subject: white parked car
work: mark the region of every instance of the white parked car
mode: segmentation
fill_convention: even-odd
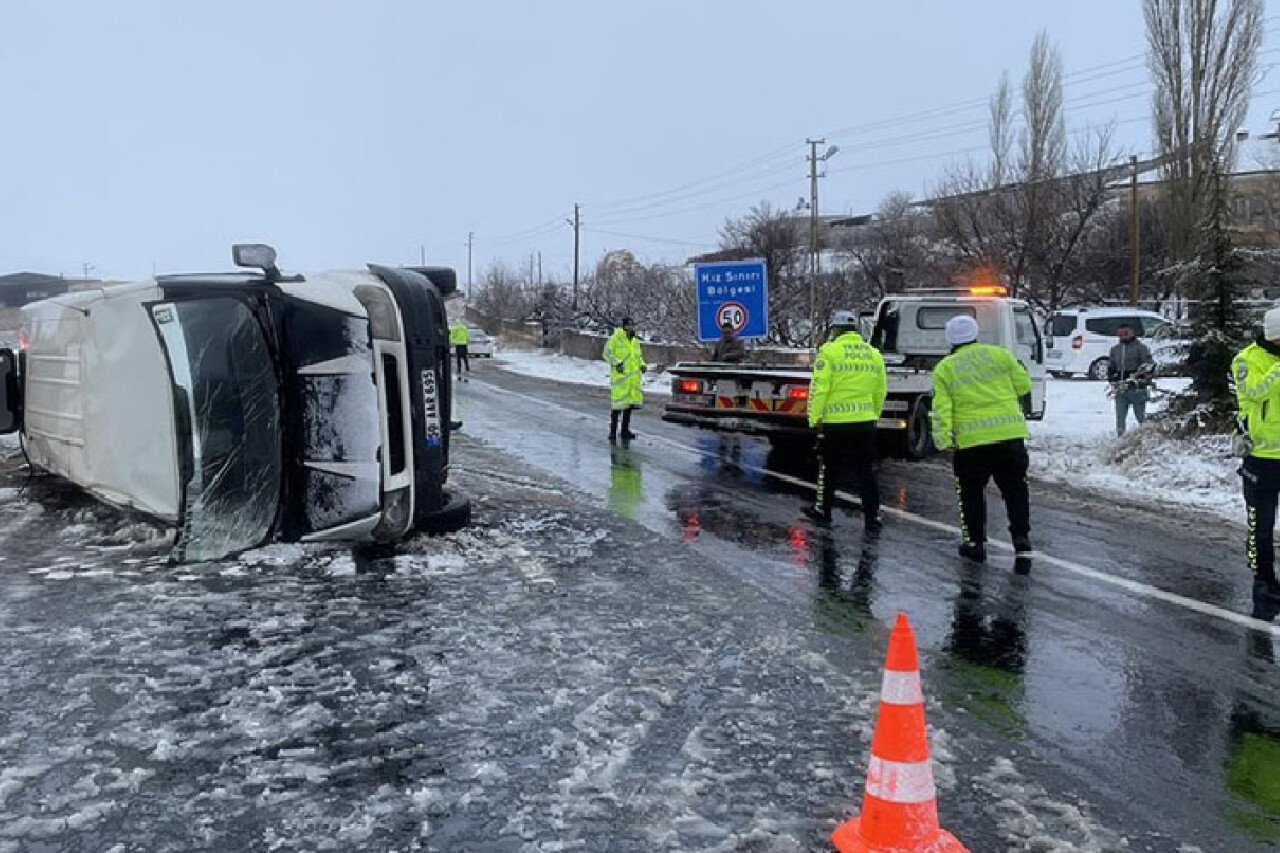
[[[470,342],[468,346],[468,356],[493,358],[496,348],[496,341],[483,330],[474,326],[468,326],[470,337]]]
[[[1055,312],[1046,323],[1046,335],[1048,346],[1045,363],[1050,374],[1057,376],[1083,375],[1101,381],[1107,378],[1110,350],[1118,342],[1117,329],[1126,324],[1132,327],[1136,335],[1144,340],[1159,361],[1158,350],[1176,336],[1175,328],[1170,321],[1153,311],[1123,307],[1065,309]]]

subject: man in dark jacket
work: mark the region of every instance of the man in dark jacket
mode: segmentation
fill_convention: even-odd
[[[1117,329],[1118,343],[1112,347],[1109,355],[1108,378],[1114,392],[1117,435],[1124,435],[1128,410],[1131,406],[1137,421],[1141,425],[1146,420],[1146,405],[1149,399],[1149,388],[1155,365],[1151,352],[1135,335],[1132,326],[1123,322]]]
[[[714,347],[712,358],[712,362],[737,363],[744,361],[746,353],[744,342],[737,335],[732,324],[725,322],[721,328],[721,337]]]

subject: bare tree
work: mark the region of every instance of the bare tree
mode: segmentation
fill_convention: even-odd
[[[1156,138],[1165,161],[1165,183],[1171,220],[1173,260],[1178,263],[1177,280],[1191,298],[1191,319],[1198,336],[1187,357],[1198,424],[1222,425],[1230,415],[1232,400],[1229,382],[1230,359],[1246,334],[1246,324],[1235,303],[1245,280],[1246,264],[1234,247],[1229,229],[1228,182],[1234,157],[1235,133],[1245,117],[1263,32],[1264,0],[1144,0],[1149,66],[1155,84],[1154,109]]]
[[[1048,229],[1052,228],[1056,202],[1056,189],[1051,183],[1062,174],[1066,159],[1066,136],[1062,89],[1062,61],[1059,51],[1042,30],[1033,43],[1027,72],[1023,81],[1023,102],[1024,126],[1021,142],[1019,173],[1022,191],[1012,197],[1011,213],[1022,226],[1014,225],[1014,230],[1022,232],[1022,238],[1009,247],[1015,259],[1012,279],[1015,289],[1021,289],[1026,282],[1028,272],[1034,275],[1044,273],[1046,264],[1036,262],[1050,251]]]
[[[1218,177],[1228,171],[1234,155],[1235,133],[1246,117],[1250,89],[1257,71],[1257,56],[1263,34],[1264,0],[1142,0],[1148,46],[1148,63],[1155,87],[1153,99],[1154,130],[1161,155],[1166,161],[1163,171],[1169,195],[1172,245],[1176,261],[1186,261],[1198,250],[1200,226],[1218,202],[1210,198]]]
[[[1051,312],[1061,307],[1081,281],[1082,268],[1087,261],[1083,251],[1091,233],[1102,225],[1101,215],[1111,199],[1110,183],[1117,177],[1119,160],[1112,141],[1113,130],[1107,127],[1079,137],[1067,161],[1066,174],[1041,183],[1038,188],[1043,218],[1038,224],[1039,236],[1030,246],[1029,266],[1032,285],[1025,294],[1032,302]]]
[[[1031,51],[1028,69],[1023,81],[1023,112],[1025,124],[1021,140],[1021,160],[1019,166],[1022,180],[1030,182],[1048,180],[1061,174],[1067,155],[1067,140],[1063,107],[1062,79],[1063,75],[1062,58],[1057,48],[1050,40],[1046,31],[1037,35]],[[1002,85],[1007,87],[1007,80],[1002,80]]]
[[[989,102],[989,140],[992,156],[990,184],[994,187],[1002,186],[1009,178],[1012,172],[1011,154],[1014,139],[1013,118],[1013,94],[1008,72],[1002,74],[996,91]]]
[[[878,300],[888,293],[901,292],[927,275],[928,244],[929,236],[926,231],[928,217],[912,206],[910,195],[900,192],[892,192],[883,200],[871,221],[855,229],[841,241],[840,247],[852,259],[863,281],[851,280],[849,285],[865,284],[865,294],[850,293],[855,300],[861,295],[871,300]]]
[[[533,310],[533,299],[522,283],[519,274],[514,272],[506,264],[498,262],[488,267],[484,273],[477,298],[477,307],[484,313],[497,319],[520,320],[525,319]]]
[[[1068,149],[1062,91],[1062,61],[1057,49],[1043,32],[1035,39],[1022,85],[1022,124],[1016,162],[1010,162],[1013,134],[1010,85],[1005,74],[989,104],[990,169],[985,169],[972,162],[952,169],[940,187],[933,218],[938,238],[949,248],[957,262],[965,266],[990,265],[1004,272],[1015,293],[1052,311],[1068,299],[1079,274],[1081,250],[1109,200],[1108,184],[1115,178],[1116,155],[1109,129],[1078,139],[1073,149]]]

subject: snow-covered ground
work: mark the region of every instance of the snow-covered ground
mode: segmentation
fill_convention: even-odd
[[[1032,475],[1040,479],[1122,496],[1124,501],[1153,504],[1168,503],[1211,512],[1235,522],[1245,517],[1237,473],[1238,461],[1229,454],[1226,438],[1209,437],[1193,440],[1173,440],[1148,427],[1137,429],[1130,414],[1130,432],[1122,440],[1114,435],[1114,401],[1106,395],[1105,382],[1048,379],[1046,419],[1031,426]],[[494,360],[503,368],[523,375],[597,387],[608,387],[609,381],[605,364],[543,351],[504,348]],[[646,394],[669,394],[669,377],[664,373],[645,376]],[[1186,379],[1162,378],[1157,385],[1165,393],[1186,388]],[[1162,405],[1158,395],[1149,408],[1158,412]]]
[[[608,366],[603,360],[593,361],[571,357],[543,350],[514,349],[505,345],[493,360],[507,370],[523,375],[576,384],[607,388],[609,384]],[[644,378],[644,389],[646,393],[669,394],[670,377],[664,373],[649,373]]]
[[[1195,439],[1171,439],[1150,426],[1137,428],[1130,413],[1128,433],[1122,438],[1115,437],[1114,401],[1107,396],[1105,382],[1049,379],[1047,390],[1047,407],[1044,421],[1030,424],[1033,477],[1114,494],[1121,503],[1157,503],[1209,511],[1236,522],[1245,518],[1237,471],[1239,460],[1230,455],[1226,437],[1206,437]],[[1164,378],[1156,383],[1163,392],[1185,390],[1188,379]],[[1164,403],[1158,397],[1149,408],[1158,412]]]

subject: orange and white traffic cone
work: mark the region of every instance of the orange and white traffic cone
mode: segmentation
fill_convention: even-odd
[[[862,815],[839,826],[832,835],[832,842],[840,853],[969,853],[955,837],[940,828],[937,814],[936,791],[929,756],[922,689],[915,640],[905,614],[899,613],[889,641],[879,712],[872,742],[872,754],[867,774]]]

